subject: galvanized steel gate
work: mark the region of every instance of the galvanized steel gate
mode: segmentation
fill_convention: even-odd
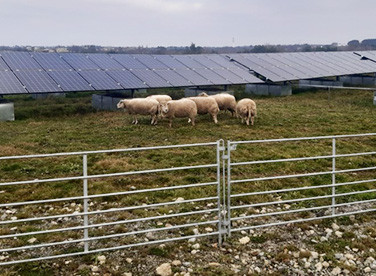
[[[14,202],[0,203],[2,214],[0,222],[0,265],[6,265],[115,250],[145,245],[150,245],[202,237],[218,237],[213,241],[221,244],[223,237],[230,236],[232,232],[245,230],[375,211],[376,193],[376,178],[372,174],[376,167],[375,150],[337,154],[337,141],[366,138],[366,149],[376,148],[376,134],[352,135],[242,141],[222,141],[193,144],[65,153],[0,157],[0,162],[16,162],[21,159],[66,158],[76,175],[67,177],[44,178],[29,180],[7,181],[0,183],[0,196],[10,192],[17,193],[19,187],[23,194],[32,193],[34,185],[46,185],[45,189],[61,189],[68,185],[81,195],[70,196],[70,190],[66,190],[67,196],[48,198],[38,195],[36,199]],[[325,146],[326,141],[330,142],[331,153],[312,156],[297,156],[286,159],[282,153],[271,153],[285,158],[271,158],[269,144],[309,142],[311,148],[316,141],[322,144],[316,145],[318,149]],[[278,165],[306,162],[319,161],[324,168],[330,166],[330,170],[291,173],[292,167]],[[369,158],[356,160],[355,164],[368,164],[375,165],[348,169],[338,168],[337,161],[343,158]],[[166,150],[178,156],[168,167],[160,168],[158,164],[161,156],[156,152]],[[100,170],[111,168],[113,163],[127,167],[127,171],[104,173]],[[148,166],[156,163],[157,169],[138,169],[138,160]],[[359,181],[342,175],[366,172]],[[313,165],[296,167],[309,170],[317,168]],[[99,169],[101,173],[92,173],[90,165]],[[300,178],[309,179],[302,182],[292,181]],[[80,160],[81,166],[75,167],[74,162]],[[294,187],[284,188],[290,181]],[[271,169],[261,167],[275,164]],[[278,175],[279,170],[290,172]],[[106,158],[118,154],[126,156]],[[110,190],[106,190],[103,185],[108,185]],[[260,153],[264,148],[267,155]],[[254,148],[247,150],[248,145]],[[249,161],[252,156],[258,157]]]

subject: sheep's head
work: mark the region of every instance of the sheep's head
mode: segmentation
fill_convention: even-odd
[[[118,109],[123,108],[125,108],[125,104],[124,100],[120,100],[117,105],[117,107]]]
[[[161,115],[163,116],[168,113],[169,109],[169,107],[168,103],[162,103],[161,105],[160,103],[160,107]]]
[[[208,97],[208,94],[204,92],[201,93],[197,96],[204,97]]]

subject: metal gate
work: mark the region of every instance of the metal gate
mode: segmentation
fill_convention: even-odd
[[[264,227],[288,224],[369,212],[376,211],[376,179],[375,175],[376,163],[376,134],[368,134],[311,137],[242,141],[228,141],[226,159],[227,174],[226,219],[224,223],[227,227],[227,233]],[[259,157],[252,160],[246,160],[249,155]],[[308,156],[302,156],[305,152]]]
[[[3,173],[0,177],[0,265],[7,265],[94,253],[203,237],[216,238],[212,241],[221,244],[223,238],[236,231],[288,224],[376,211],[376,179],[374,171],[376,167],[376,134],[366,134],[241,141],[222,141],[192,144],[50,154],[0,157],[0,167]],[[45,169],[46,157],[53,165]],[[15,181],[13,172],[17,172],[19,179]],[[120,166],[125,169],[117,172]],[[174,158],[165,158],[173,154]],[[159,152],[168,151],[167,155]]]

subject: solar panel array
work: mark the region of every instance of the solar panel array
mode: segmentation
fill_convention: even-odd
[[[376,73],[376,51],[365,51],[363,52],[309,52],[287,53],[249,54],[237,54],[221,55],[217,54],[195,55],[146,55],[112,54],[40,53],[16,52],[0,52],[0,94],[40,93],[53,92],[66,92],[100,90],[99,91],[132,89],[224,85],[254,83],[264,83],[264,80],[278,82],[346,75],[372,73]]]
[[[270,81],[277,82],[290,81],[304,79],[311,79],[325,77],[348,75],[372,73],[376,72],[376,65],[373,61],[359,59],[359,56],[351,52],[295,52],[293,53],[279,53],[257,54],[231,54],[227,56],[236,63],[245,67]]]

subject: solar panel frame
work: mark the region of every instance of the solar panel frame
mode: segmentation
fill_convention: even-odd
[[[152,69],[172,69],[154,57],[150,55],[133,55],[134,58],[146,66],[147,68]]]
[[[178,68],[174,70],[176,71],[176,72],[192,83],[196,86],[205,85],[212,85],[214,84],[193,70],[188,68],[184,69]]]
[[[76,53],[61,53],[60,56],[73,68],[77,71],[94,70],[98,70],[101,68],[96,64],[90,60],[86,54]]]
[[[215,69],[224,68],[221,66],[217,63],[208,58],[206,55],[190,55],[191,58],[195,61],[199,63],[205,67],[206,68]]]
[[[177,60],[173,57],[169,55],[153,55],[157,60],[164,64],[168,67],[172,69],[186,69],[189,68],[182,63]]]
[[[117,55],[111,54],[110,56],[119,63],[126,69],[131,70],[144,70],[148,69],[148,67],[136,59],[131,55],[127,54],[115,54]]]
[[[59,85],[62,90],[67,92],[70,91],[91,91],[95,89],[80,75],[75,71],[67,70],[53,70],[47,72],[50,77]]]
[[[170,70],[155,70],[154,72],[160,76],[164,79],[168,81],[172,86],[188,87],[194,85],[193,83],[189,81],[179,74],[173,69],[168,69]]]
[[[338,63],[336,63],[329,58],[325,58],[322,53],[313,53],[309,55],[312,59],[317,61],[332,69],[333,70],[332,72],[336,75],[346,75],[354,73],[343,65]]]
[[[347,67],[352,69],[353,73],[360,73],[364,72],[364,69],[356,62],[350,62],[342,56],[337,55],[333,52],[334,53],[324,53],[323,56],[326,57],[330,57],[333,62],[337,62]]]
[[[276,54],[271,55],[273,59],[277,60],[291,67],[296,68],[310,78],[313,78],[319,76],[321,75],[316,71],[310,68],[295,60],[292,59],[294,58],[288,58],[284,52],[284,54],[280,54],[274,53]]]
[[[201,68],[205,68],[205,66],[198,62],[192,59],[190,56],[186,55],[172,55],[175,59],[183,64],[187,67],[191,69]]]
[[[123,66],[109,55],[108,54],[100,53],[98,54],[87,54],[87,57],[101,69],[104,70],[123,70],[124,68],[124,66]]]
[[[5,70],[10,70],[9,66],[8,66],[1,56],[1,53],[0,56],[0,70],[7,71]]]
[[[32,56],[41,66],[44,70],[71,70],[72,68],[66,61],[61,58],[58,54],[54,53],[37,53],[37,52],[32,54]]]
[[[351,62],[355,63],[360,67],[366,72],[375,72],[376,68],[375,64],[371,61],[363,60],[361,60],[361,57],[357,55],[352,52],[343,52],[342,56],[341,57],[349,62]]]
[[[113,79],[126,89],[149,88],[149,87],[146,83],[141,80],[131,72],[125,69],[121,70],[109,70],[105,72]]]
[[[210,70],[214,71],[217,74],[224,78],[233,84],[243,84],[248,83],[248,82],[228,69],[226,68],[215,68]]]
[[[24,94],[28,93],[24,86],[14,74],[12,71],[8,70],[0,70],[0,95],[15,94]]]
[[[77,72],[96,90],[102,91],[105,90],[115,90],[124,89],[123,87],[108,75],[105,71],[99,70],[84,70]]]
[[[144,82],[150,87],[160,88],[169,87],[173,86],[160,76],[153,71],[155,70],[131,70],[132,73]]]
[[[231,59],[226,56],[228,55],[224,55],[212,54],[211,55],[207,55],[207,59],[208,58],[213,61],[220,65],[221,67],[228,68],[242,68],[234,62],[230,60]]]
[[[221,85],[227,85],[232,83],[228,80],[217,74],[217,73],[210,69],[206,68],[195,68],[194,71],[202,76],[207,79],[214,84]]]
[[[12,71],[23,70],[42,70],[43,68],[38,64],[36,60],[33,59],[31,55],[27,52],[5,52],[1,53],[1,55],[4,60],[10,68]]]
[[[45,71],[33,70],[22,70],[18,71],[14,71],[14,72],[17,77],[25,87],[29,93],[38,93],[61,92],[63,91],[58,85]]]

